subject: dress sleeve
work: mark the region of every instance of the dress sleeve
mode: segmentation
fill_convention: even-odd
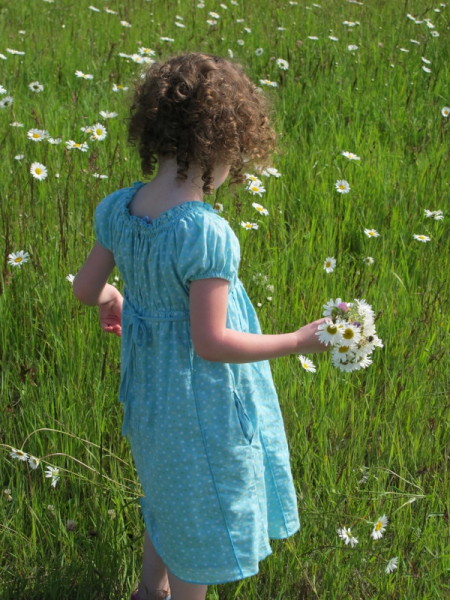
[[[111,251],[112,251],[113,239],[113,218],[114,214],[113,207],[117,199],[118,194],[120,190],[117,191],[104,198],[96,207],[94,218],[94,228],[96,239],[100,245]]]
[[[239,243],[235,234],[226,221],[214,213],[208,213],[194,219],[186,219],[184,226],[180,232],[179,272],[184,285],[188,287],[192,281],[209,278],[220,278],[228,280],[233,285],[237,277],[240,258]]]

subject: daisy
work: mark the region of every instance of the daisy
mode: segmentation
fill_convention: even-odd
[[[262,183],[260,179],[256,176],[252,174],[246,173],[245,174],[245,178],[246,178],[248,183],[254,183],[258,185],[262,185]]]
[[[106,175],[97,173],[93,173],[92,175],[94,178],[101,179],[106,179],[109,177]]]
[[[101,12],[100,9],[99,9],[94,6],[91,5],[87,8],[95,12]]]
[[[393,558],[389,560],[385,569],[385,573],[388,574],[392,573],[394,571],[398,568],[398,557],[393,557]]]
[[[328,36],[329,39],[333,41],[339,41],[339,38],[329,35],[331,36]]]
[[[60,478],[59,473],[59,469],[56,467],[47,466],[45,473],[45,477],[47,478],[51,478],[52,479],[51,484],[52,487],[56,487],[57,484]]]
[[[328,317],[332,316],[335,312],[336,315],[339,312],[335,309],[348,310],[349,305],[343,302],[341,298],[338,298],[335,300],[330,299],[323,307],[325,309],[323,312],[323,316]]]
[[[351,347],[357,345],[361,338],[361,333],[359,329],[356,325],[352,323],[347,324],[342,326],[341,335],[343,339],[345,344]]]
[[[435,220],[443,220],[444,217],[443,212],[442,210],[431,211],[426,209],[425,208],[424,214],[425,212],[425,216],[429,218],[433,218]]]
[[[355,154],[351,152],[346,151],[342,151],[341,154],[345,157],[350,160],[360,160],[360,157]]]
[[[223,212],[224,208],[223,204],[218,202],[216,202],[213,207],[216,211],[220,213]]]
[[[308,39],[316,41],[319,40],[319,37],[311,35],[306,37],[308,37]]]
[[[44,90],[44,86],[37,81],[33,82],[31,82],[28,86],[30,90],[36,93],[39,93],[43,91]]]
[[[345,180],[339,180],[335,182],[335,187],[338,192],[344,194],[348,193],[350,191],[350,187],[349,183]]]
[[[365,264],[370,266],[370,265],[374,264],[374,258],[369,256],[365,257],[364,256],[363,260],[365,263]]]
[[[369,237],[378,237],[381,235],[374,229],[369,229],[365,228],[364,231],[365,234]]]
[[[132,25],[128,22],[124,20],[120,21],[120,24],[124,27],[130,28]]]
[[[19,161],[24,159],[24,155],[23,154],[19,154],[15,156],[14,159]]]
[[[40,463],[40,459],[31,455],[28,458],[28,462],[30,466],[33,470],[35,470],[39,467]]]
[[[360,48],[356,45],[348,45],[347,48],[349,51],[355,51],[359,49]]]
[[[266,176],[272,176],[277,178],[281,177],[281,173],[275,168],[271,167],[266,167],[261,173],[261,175]]]
[[[413,234],[413,238],[418,241],[425,243],[430,241],[431,239],[431,238],[425,235],[421,234]]]
[[[114,118],[118,116],[118,113],[116,112],[104,111],[100,111],[99,115],[100,114],[104,119]]]
[[[431,64],[431,61],[426,58],[422,56],[421,59],[424,63],[429,64],[427,65]]]
[[[441,109],[441,113],[443,117],[447,118],[450,114],[450,107],[445,106]]]
[[[36,129],[30,129],[27,133],[27,138],[33,141],[38,142],[43,141],[43,140],[48,138],[50,136],[49,135],[48,131],[44,130]]]
[[[342,332],[343,328],[342,324],[338,323],[333,323],[332,319],[328,319],[323,323],[318,326],[316,334],[318,337],[320,342],[326,345],[334,345],[338,343],[342,342]]]
[[[260,79],[259,81],[261,85],[262,85],[270,87],[278,87],[278,83],[267,79]]]
[[[302,355],[298,355],[298,359],[303,369],[309,372],[314,373],[316,372],[316,367],[313,362],[309,359]]]
[[[172,38],[163,36],[161,37],[160,38],[161,41],[169,42],[173,42],[176,41]]]
[[[278,58],[276,61],[276,65],[282,70],[288,70],[289,68],[289,63],[285,60],[281,58]]]
[[[72,140],[68,140],[66,143],[66,147],[69,149],[77,149],[85,153],[88,149],[88,145],[86,142],[80,143],[76,143],[76,142]]]
[[[253,195],[257,195],[262,196],[262,194],[267,190],[260,183],[256,182],[250,182],[247,186],[247,191],[248,191]]]
[[[0,85],[0,95],[7,94],[7,90],[3,87],[5,86]]]
[[[386,527],[388,523],[388,519],[386,515],[382,515],[376,522],[372,531],[371,536],[374,540],[379,539],[380,539],[385,531]]]
[[[57,145],[61,143],[62,143],[62,138],[57,138],[49,137],[46,141],[52,145]]]
[[[101,124],[97,123],[91,127],[91,132],[92,134],[90,138],[92,140],[101,141],[105,139],[107,135],[107,131],[105,127]]]
[[[219,19],[220,17],[220,15],[218,13],[211,11],[207,14],[212,18],[215,19]]]
[[[39,180],[40,181],[46,179],[48,172],[47,174],[47,169],[43,164],[36,162],[35,162],[31,164],[30,168],[30,172],[33,177],[34,178]]]
[[[108,8],[104,8],[104,10],[107,14],[118,15],[118,12]]]
[[[75,275],[71,274],[69,274],[66,276],[66,280],[70,283],[72,284],[75,278]]]
[[[14,100],[13,101],[13,97],[9,96],[6,96],[0,100],[0,109],[8,107],[12,105]]]
[[[19,449],[12,448],[12,450],[10,453],[11,458],[17,459],[18,460],[24,462],[28,460],[28,454]]]
[[[257,203],[252,203],[252,206],[261,214],[265,216],[268,216],[269,214],[268,210],[261,205]]]
[[[77,70],[76,69],[75,74],[78,78],[88,79],[86,80],[91,80],[93,79],[93,75],[91,74],[86,74],[79,70]]]
[[[240,224],[244,229],[249,230],[254,229],[258,229],[259,227],[256,223],[246,222],[242,221]]]
[[[336,259],[333,257],[327,257],[324,262],[324,267],[323,267],[327,273],[329,273],[333,272],[335,267],[336,267]]]
[[[19,51],[14,49],[8,48],[6,48],[6,51],[11,54],[14,55],[25,55],[25,52],[23,51]]]
[[[432,31],[431,32],[431,36],[434,37],[439,37],[439,35],[440,35],[438,31],[434,30]]]
[[[10,123],[10,126],[13,127],[24,127],[24,124],[20,122],[16,121],[14,121]]]
[[[431,69],[430,69],[424,65],[423,64],[422,69],[423,71],[427,73],[431,73],[432,72]]]
[[[119,85],[114,83],[112,89],[112,91],[117,92],[122,91],[126,91],[130,88],[127,86]]]
[[[153,50],[149,48],[145,47],[141,47],[139,48],[138,49],[138,53],[142,55],[149,56],[155,56],[156,54],[157,53]]]
[[[257,48],[255,51],[255,55],[257,56],[261,56],[264,52],[264,49],[262,48]]]
[[[358,540],[351,533],[351,532],[350,528],[343,527],[343,528],[337,530],[338,536],[344,541],[346,545],[351,545],[352,549],[357,543],[358,545]]]

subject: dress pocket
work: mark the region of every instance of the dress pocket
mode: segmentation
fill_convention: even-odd
[[[234,394],[234,398],[236,410],[240,425],[244,436],[250,445],[253,439],[254,432],[254,428],[248,415],[239,397],[235,391]]]

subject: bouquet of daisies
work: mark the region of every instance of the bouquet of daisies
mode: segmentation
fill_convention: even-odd
[[[340,297],[335,300],[330,300],[324,307],[323,317],[327,317],[325,322],[319,326],[316,334],[321,342],[327,345],[331,345],[332,364],[343,371],[353,371],[368,367],[372,363],[371,354],[376,347],[383,347],[382,341],[376,334],[373,309],[366,301],[356,299],[351,303],[342,301]]]

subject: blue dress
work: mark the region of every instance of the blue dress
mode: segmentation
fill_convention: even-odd
[[[124,403],[123,433],[129,438],[137,472],[143,490],[142,511],[146,527],[157,552],[171,572],[184,581],[202,584],[216,584],[245,578],[258,572],[258,562],[271,553],[269,538],[287,538],[300,527],[283,422],[268,362],[233,364],[206,361],[195,354],[190,333],[189,308],[189,288],[192,281],[207,278],[222,278],[230,281],[226,327],[244,332],[261,333],[255,311],[238,277],[240,253],[238,240],[227,222],[206,203],[194,201],[175,206],[149,222],[130,214],[127,206],[143,183],[135,183],[132,187],[120,189],[105,198],[96,208],[95,229],[98,242],[112,252],[124,283],[124,300],[122,320],[120,400]]]

